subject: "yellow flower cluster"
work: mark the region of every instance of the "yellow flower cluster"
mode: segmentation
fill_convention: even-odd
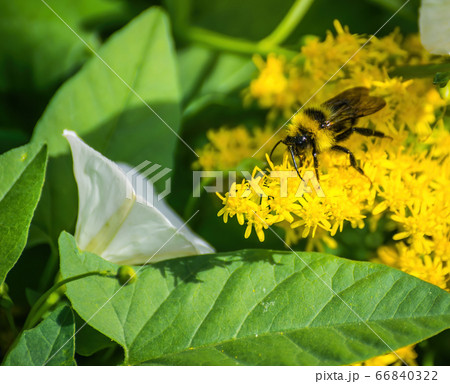
[[[254,62],[259,72],[259,76],[251,82],[249,89],[244,94],[244,101],[247,105],[253,99],[257,99],[261,108],[275,108],[284,111],[285,115],[289,115],[294,104],[298,101],[299,93],[303,88],[300,83],[300,68],[293,62],[288,62],[282,57],[278,57],[270,53],[265,61],[259,56],[254,56]]]
[[[304,101],[339,69],[355,52],[359,51],[321,92],[322,101],[350,87],[363,86],[371,88],[371,94],[383,97],[387,104],[382,110],[361,120],[357,125],[374,127],[390,135],[393,139],[376,139],[353,135],[344,143],[355,155],[366,177],[349,166],[348,155],[329,152],[320,153],[320,186],[315,179],[311,159],[307,158],[300,171],[305,182],[298,177],[287,155],[276,164],[269,161],[267,172],[255,167],[252,179],[233,184],[229,192],[221,196],[223,207],[219,212],[225,221],[235,215],[241,225],[246,225],[245,238],[254,230],[260,240],[264,241],[264,231],[271,225],[283,227],[287,244],[294,244],[303,238],[308,238],[308,250],[315,249],[322,250],[324,244],[332,248],[337,247],[333,237],[338,231],[342,231],[346,222],[354,228],[362,228],[369,224],[375,230],[381,216],[388,220],[387,227],[394,232],[393,245],[380,248],[377,260],[402,270],[445,289],[450,289],[450,208],[445,195],[450,189],[450,134],[441,117],[446,103],[429,79],[404,79],[388,75],[393,67],[399,65],[428,63],[431,57],[421,48],[417,37],[404,38],[397,32],[379,39],[374,37],[361,49],[367,39],[350,33],[335,21],[336,35],[329,33],[324,41],[312,40],[302,48],[303,64],[299,60],[290,62],[269,55],[266,64],[258,58],[259,76],[251,83],[248,93],[265,108],[295,111],[296,103]],[[283,92],[294,92],[289,96],[277,97],[279,90],[273,82],[283,76]],[[235,156],[234,165],[239,161]]]
[[[444,120],[446,104],[450,99],[447,86],[442,97],[429,79],[406,79],[393,75],[394,67],[430,63],[432,57],[421,47],[418,36],[402,37],[398,31],[381,38],[372,37],[367,44],[367,38],[350,33],[335,21],[336,34],[328,33],[324,41],[312,38],[303,48],[298,58],[289,60],[269,54],[266,61],[256,56],[255,62],[259,72],[244,94],[244,103],[256,101],[261,108],[268,110],[268,124],[275,124],[274,116],[280,114],[289,117],[332,77],[332,79],[310,102],[320,103],[351,87],[363,86],[369,88],[372,95],[384,98],[387,106],[374,114],[361,119],[357,125],[361,127],[373,127],[391,136],[392,140],[353,135],[343,144],[353,152],[365,176],[350,167],[348,155],[332,152],[320,153],[320,185],[316,179],[312,159],[307,156],[300,170],[304,180],[299,179],[288,155],[271,162],[266,154],[268,166],[265,171],[255,166],[251,178],[233,184],[228,192],[219,196],[223,205],[218,214],[226,222],[235,216],[240,224],[246,226],[245,237],[249,237],[253,229],[260,241],[264,241],[266,229],[274,225],[284,229],[286,242],[293,245],[304,238],[308,239],[306,250],[336,248],[335,234],[344,229],[346,223],[355,229],[367,226],[374,231],[383,217],[384,230],[393,232],[392,243],[379,248],[375,261],[389,265],[450,291],[450,206],[446,196],[450,188],[450,141],[449,122]],[[198,164],[204,169],[229,169],[250,156],[271,136],[271,130],[253,136],[238,129],[209,133],[210,143],[203,150]],[[365,361],[362,365],[396,365],[401,361],[392,353]],[[416,357],[413,345],[396,351],[402,359],[413,365]],[[259,154],[271,149],[266,146]]]
[[[320,186],[315,178],[314,169],[309,158],[300,171],[304,180],[299,179],[288,155],[284,156],[281,164],[275,165],[267,158],[270,167],[266,173],[256,167],[251,178],[232,185],[231,190],[222,197],[223,208],[217,213],[224,216],[224,222],[235,215],[241,225],[246,225],[245,237],[249,236],[253,228],[260,240],[264,241],[264,230],[275,224],[285,229],[287,244],[294,244],[302,238],[310,237],[312,247],[319,249],[320,239],[332,248],[334,244],[330,238],[343,229],[346,221],[354,228],[363,228],[367,223],[374,227],[383,215],[389,220],[389,227],[397,232],[392,236],[396,245],[381,248],[378,260],[430,282],[444,289],[449,289],[450,275],[450,207],[446,195],[450,188],[450,158],[448,154],[450,132],[443,127],[439,127],[427,141],[421,142],[415,139],[408,143],[409,136],[404,133],[396,136],[394,140],[353,137],[346,143],[358,159],[366,177],[350,167],[348,156],[327,152],[320,155]]]
[[[253,100],[257,101],[260,107],[271,111],[268,116],[268,126],[264,129],[254,129],[252,134],[243,126],[231,128],[223,127],[216,131],[210,130],[207,134],[209,141],[200,151],[200,158],[194,165],[195,169],[212,170],[226,170],[237,166],[242,160],[252,157],[262,159],[274,141],[268,141],[273,133],[280,126],[274,126],[274,117],[278,111],[289,117],[305,103],[320,103],[351,87],[362,86],[370,88],[373,95],[383,97],[388,105],[378,112],[361,121],[359,126],[374,126],[390,135],[401,136],[403,131],[412,131],[422,140],[429,136],[432,125],[436,123],[436,111],[446,104],[428,78],[404,80],[400,77],[390,76],[389,72],[396,66],[412,64],[424,64],[430,62],[430,56],[421,46],[418,36],[402,37],[398,31],[381,38],[374,37],[365,45],[369,38],[351,34],[335,20],[336,36],[329,31],[325,40],[311,39],[303,47],[299,56],[291,60],[270,53],[265,61],[258,55],[254,59],[259,74],[244,93],[244,103],[248,104]],[[333,79],[310,100],[313,96],[333,74]]]
[[[372,37],[369,42],[367,37],[349,33],[348,28],[343,28],[339,22],[335,20],[336,35],[329,32],[323,42],[317,38],[311,39],[303,46],[299,57],[288,63],[283,57],[269,55],[266,61],[259,57],[254,58],[259,72],[258,77],[252,81],[245,95],[245,101],[256,100],[261,107],[282,112],[288,118],[306,102],[323,102],[345,89],[357,86],[362,86],[372,89],[372,95],[381,96],[387,101],[387,107],[366,120],[366,126],[371,122],[384,132],[391,133],[401,131],[407,127],[421,137],[427,137],[431,131],[430,125],[435,122],[435,110],[445,104],[430,81],[422,79],[406,80],[388,74],[397,66],[427,63],[431,58],[421,47],[417,36],[403,38],[398,31],[382,38]],[[322,89],[324,82],[328,82],[327,86]],[[310,99],[320,89],[316,96]]]
[[[224,171],[233,169],[244,159],[250,158],[261,148],[268,144],[273,132],[269,129],[254,128],[252,133],[243,125],[231,128],[222,127],[218,130],[208,130],[207,137],[209,141],[203,148],[199,150],[199,159],[193,165],[194,169],[211,170],[220,170]],[[255,158],[260,160],[264,155],[264,150],[260,150]]]
[[[353,169],[349,170],[342,166],[345,161],[345,157],[339,158],[340,162],[332,162],[331,157],[324,159],[323,164],[328,164],[328,173],[322,176],[320,186],[316,179],[313,168],[309,163],[305,163],[301,171],[304,182],[299,177],[286,154],[281,165],[275,165],[267,158],[271,170],[268,174],[256,167],[250,180],[244,180],[240,183],[234,183],[229,191],[225,196],[219,195],[225,205],[217,215],[224,215],[224,221],[236,215],[240,224],[248,224],[244,237],[249,237],[253,226],[259,239],[264,240],[264,229],[273,224],[278,223],[283,225],[287,232],[287,240],[290,244],[299,238],[297,232],[301,227],[301,237],[315,236],[317,230],[321,229],[328,232],[333,236],[338,230],[342,230],[345,221],[350,222],[353,227],[364,227],[364,209],[369,205],[373,205],[375,194],[368,180]]]
[[[414,345],[410,345],[399,349],[394,352],[396,353],[390,353],[379,356],[372,358],[360,363],[351,365],[355,366],[400,366],[405,362],[410,366],[416,366],[417,364],[415,359],[417,358],[417,354],[414,350]]]
[[[379,261],[402,270],[408,273],[450,291],[450,207],[446,196],[450,188],[450,163],[448,147],[450,139],[450,133],[443,126],[435,130],[424,146],[416,142],[407,149],[399,148],[397,153],[389,152],[389,163],[384,173],[377,182],[377,196],[380,202],[372,211],[373,216],[388,212],[388,216],[397,229],[397,233],[392,238],[398,242],[393,246],[380,248],[378,254]]]

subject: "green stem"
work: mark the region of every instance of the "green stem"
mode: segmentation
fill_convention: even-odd
[[[278,25],[272,33],[262,40],[260,41],[259,45],[271,48],[272,47],[277,46],[281,44],[287,39],[303,18],[306,13],[309,9],[314,1],[315,0],[296,0],[283,19]]]
[[[24,325],[24,330],[34,327],[36,324],[49,308],[46,304],[46,302],[50,295],[63,286],[71,282],[84,278],[95,275],[100,276],[115,277],[117,275],[109,271],[92,271],[82,274],[78,275],[62,280],[57,283],[42,295],[36,302],[31,309]]]
[[[259,42],[254,42],[244,39],[227,36],[216,32],[193,26],[187,28],[184,36],[191,42],[205,45],[213,49],[227,51],[242,54],[257,54],[266,55],[273,52],[290,58],[295,56],[299,53],[278,46],[285,41],[302,19],[312,4],[314,0],[296,0],[288,12],[280,23],[271,34]]]
[[[278,46],[285,41],[303,18],[315,0],[296,0],[285,16],[273,32],[259,42],[254,42],[244,39],[229,36],[198,27],[192,26],[186,28],[180,35],[185,37],[188,41],[205,45],[213,49],[242,54],[257,54],[266,55],[270,53],[276,53],[290,58],[295,56],[299,53]]]
[[[266,55],[273,52],[288,57],[292,57],[298,54],[296,52],[276,46],[261,46],[260,43],[253,42],[243,39],[231,37],[222,34],[197,27],[190,27],[187,31],[186,35],[188,40],[191,42],[205,45],[213,49],[249,55],[257,54]]]
[[[10,328],[14,334],[15,336],[17,333],[17,328],[15,324],[14,318],[11,312],[11,309],[9,308],[4,312],[6,312],[6,316],[8,323],[8,324]]]
[[[404,79],[419,78],[430,77],[434,77],[437,72],[445,72],[450,71],[450,62],[444,62],[442,63],[433,64],[417,65],[412,65],[400,66],[396,67],[389,71],[389,75],[392,77],[395,76],[400,76]]]
[[[59,259],[58,255],[58,251],[53,242],[53,239],[49,238],[50,253],[49,258],[44,269],[41,277],[39,283],[38,288],[41,293],[51,285],[51,281],[54,280],[56,274],[58,270],[58,263]]]

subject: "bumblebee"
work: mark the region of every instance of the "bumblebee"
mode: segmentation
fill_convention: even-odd
[[[369,96],[369,89],[364,87],[355,87],[345,91],[316,107],[310,107],[295,115],[287,128],[287,136],[275,144],[269,156],[271,158],[276,147],[281,143],[286,145],[298,175],[302,179],[299,172],[296,158],[299,158],[301,166],[308,152],[311,151],[314,166],[317,179],[320,180],[318,171],[319,165],[318,154],[327,150],[347,153],[349,157],[351,166],[364,176],[363,170],[357,165],[355,157],[349,149],[339,144],[349,138],[354,132],[364,136],[370,136],[384,138],[391,138],[380,131],[355,126],[360,117],[371,115],[382,109],[387,103],[380,97]]]

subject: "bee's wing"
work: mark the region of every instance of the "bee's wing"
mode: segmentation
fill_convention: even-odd
[[[369,96],[369,89],[364,87],[357,87],[346,90],[322,104],[325,108],[329,109],[331,113],[328,122],[333,123],[337,123],[358,118],[372,114],[383,108],[386,104],[384,100],[379,97]]]

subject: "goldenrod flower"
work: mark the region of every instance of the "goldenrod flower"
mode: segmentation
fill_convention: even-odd
[[[343,28],[339,22],[335,20],[334,25],[337,33],[336,37],[329,31],[324,41],[319,41],[319,39],[313,39],[300,50],[305,57],[305,63],[304,70],[312,77],[320,83],[327,81],[330,77],[334,75],[339,68],[356,52],[367,39],[365,37],[348,33],[348,28]],[[343,78],[355,68],[362,65],[361,64],[364,59],[358,52],[346,65],[343,69],[336,74],[336,78]]]
[[[391,352],[377,357],[372,358],[360,363],[351,365],[355,366],[402,366],[404,361],[410,366],[417,366],[416,360],[417,354],[414,350],[414,345],[410,345],[399,349],[394,352],[396,353]]]
[[[302,237],[314,236],[319,227],[332,235],[343,229],[344,222],[349,222],[354,227],[362,227],[365,216],[362,212],[367,204],[373,204],[374,195],[366,178],[354,171],[341,167],[338,163],[328,169],[328,174],[323,176],[320,186],[314,176],[314,171],[311,165],[302,169],[307,173],[303,182],[298,176],[287,155],[281,165],[275,165],[267,158],[270,168],[268,173],[263,173],[259,168],[255,168],[252,178],[233,185],[230,191],[224,197],[220,196],[224,205],[218,215],[224,215],[224,221],[236,215],[240,224],[250,223],[254,224],[260,241],[264,240],[263,229],[273,224],[287,222],[292,230],[302,226]],[[246,238],[250,234],[247,229]]]
[[[252,99],[256,100],[261,107],[273,110],[278,110],[290,116],[333,76],[332,81],[311,101],[321,102],[333,96],[340,90],[357,86],[372,88],[374,95],[383,96],[387,102],[387,107],[366,119],[366,125],[372,124],[389,133],[407,128],[418,134],[422,138],[426,138],[431,132],[430,125],[435,122],[435,111],[444,105],[442,98],[430,82],[423,79],[404,80],[399,77],[389,77],[389,71],[395,66],[414,64],[425,64],[430,61],[430,56],[421,46],[417,35],[405,39],[397,29],[389,35],[381,38],[374,37],[361,49],[362,45],[367,42],[368,37],[351,34],[347,27],[343,27],[335,20],[334,25],[337,34],[327,33],[325,40],[311,39],[302,47],[301,54],[290,62],[279,56],[269,55],[266,61],[259,57],[254,58],[259,72],[258,77],[252,81],[245,97],[247,103]]]
[[[242,160],[250,158],[263,146],[267,151],[271,143],[270,139],[273,134],[272,130],[266,129],[254,128],[251,134],[244,125],[231,128],[223,127],[217,130],[208,130],[207,137],[209,141],[203,148],[199,150],[199,160],[192,166],[197,169],[208,170],[231,170],[236,168]],[[254,158],[259,159],[264,158],[264,150],[260,150]]]
[[[431,125],[436,122],[436,114],[446,103],[430,83],[420,79],[403,80],[399,77],[391,77],[387,74],[393,65],[405,65],[411,62],[422,63],[431,57],[420,47],[417,37],[403,38],[398,30],[385,37],[374,38],[347,63],[330,86],[325,88],[321,99],[326,99],[342,88],[362,85],[372,88],[372,94],[385,98],[387,106],[377,113],[362,119],[359,125],[369,127],[374,126],[394,137],[393,141],[352,137],[348,142],[349,147],[361,162],[361,166],[372,183],[348,167],[348,156],[323,153],[321,162],[323,175],[321,185],[326,194],[325,199],[307,193],[299,199],[289,194],[280,203],[276,190],[280,185],[268,175],[261,177],[266,188],[272,188],[268,194],[271,201],[269,213],[277,218],[274,223],[286,229],[286,238],[293,241],[300,233],[302,237],[314,236],[318,228],[332,236],[348,222],[354,227],[364,227],[366,216],[390,213],[399,230],[393,240],[406,240],[419,252],[426,252],[432,247],[428,238],[432,229],[436,229],[438,220],[446,221],[446,211],[435,197],[436,192],[448,186],[446,173],[438,170],[446,163],[442,157],[448,147],[442,143],[450,141],[448,131],[443,129],[428,140],[422,141],[431,135]],[[336,36],[329,32],[323,42],[313,38],[302,48],[303,64],[298,60],[288,61],[270,55],[265,63],[260,57],[256,61],[261,74],[250,85],[249,92],[263,107],[284,109],[288,99],[284,99],[283,106],[275,101],[274,94],[283,90],[288,91],[290,82],[301,88],[301,83],[308,80],[309,91],[311,95],[311,81],[315,82],[317,89],[332,75],[367,41],[367,37],[350,34],[347,28],[335,21]],[[292,165],[285,160],[278,168],[270,164],[269,172],[277,169],[292,172]],[[433,223],[423,219],[436,209],[442,212]],[[283,77],[277,88],[271,81]],[[306,163],[302,171],[311,170],[311,164]],[[427,200],[420,209],[418,204],[425,196]],[[234,149],[235,157],[242,158],[238,151]],[[296,73],[291,69],[297,65]]]
[[[251,82],[247,99],[257,99],[260,106],[264,108],[269,108],[274,107],[283,110],[289,111],[290,106],[297,101],[296,76],[295,67],[286,64],[286,60],[282,57],[278,57],[270,53],[265,62],[259,55],[254,57],[255,64],[260,72],[259,76]]]
[[[448,260],[444,260],[441,256],[435,253],[422,255],[403,243],[397,243],[396,246],[387,246],[381,247],[378,251],[378,259],[376,260],[388,265],[402,270],[414,276],[438,286],[443,289],[448,289],[448,284],[450,280],[450,267],[448,264]]]

